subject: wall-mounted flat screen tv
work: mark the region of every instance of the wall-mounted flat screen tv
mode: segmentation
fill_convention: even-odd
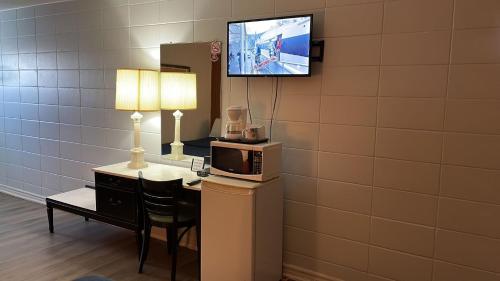
[[[296,16],[238,21],[228,22],[228,36],[227,40],[228,44],[227,59],[227,76],[311,76],[311,45],[312,15],[301,15]]]

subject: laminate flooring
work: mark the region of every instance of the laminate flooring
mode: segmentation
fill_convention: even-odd
[[[116,227],[92,220],[85,222],[84,218],[54,209],[54,221],[55,233],[49,234],[45,205],[35,203],[0,193],[0,281],[40,281],[73,280],[80,277],[94,275],[102,276],[117,281],[128,281],[139,280],[143,281],[170,280],[170,258],[166,250],[165,242],[152,239],[148,259],[145,264],[144,273],[138,274],[138,262],[137,247],[134,232]],[[197,264],[195,252],[182,247],[179,251],[177,269],[177,281],[192,281],[197,280]]]

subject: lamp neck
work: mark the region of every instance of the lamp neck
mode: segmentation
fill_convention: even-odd
[[[176,120],[180,120],[183,115],[183,113],[181,111],[177,110],[173,113],[173,117],[174,116]]]
[[[137,112],[135,112],[131,115],[131,119],[135,122],[140,122],[141,118],[142,120],[143,115],[136,111]]]

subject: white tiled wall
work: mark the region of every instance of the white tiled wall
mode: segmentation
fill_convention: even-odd
[[[314,12],[314,37],[326,39],[325,61],[321,64],[314,62],[312,78],[280,78],[272,139],[284,142],[283,175],[286,184],[285,255],[286,271],[302,268],[327,280],[331,277],[351,281],[407,280],[411,281],[500,280],[500,122],[500,82],[500,51],[498,47],[500,2],[496,0],[222,0],[80,0],[0,12],[0,38],[3,86],[0,92],[0,184],[45,196],[78,187],[93,180],[90,167],[127,160],[131,143],[131,124],[128,113],[113,110],[115,68],[120,67],[159,68],[159,43],[226,40],[226,20]],[[270,125],[276,80],[269,78],[249,78],[253,122]],[[147,113],[144,119],[142,136],[149,161],[159,161],[160,143],[159,113]],[[246,80],[242,78],[227,79],[222,70],[223,106],[246,103]]]

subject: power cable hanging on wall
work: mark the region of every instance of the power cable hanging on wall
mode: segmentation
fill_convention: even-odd
[[[279,77],[276,77],[275,90],[274,99],[272,109],[272,113],[270,122],[269,137],[269,141],[272,141],[272,131],[273,121],[275,113],[276,104],[277,102],[279,82]]]
[[[252,116],[251,111],[250,105],[249,90],[249,79],[250,78],[246,77],[246,91],[247,107],[248,111],[250,120],[250,124],[253,124]]]

